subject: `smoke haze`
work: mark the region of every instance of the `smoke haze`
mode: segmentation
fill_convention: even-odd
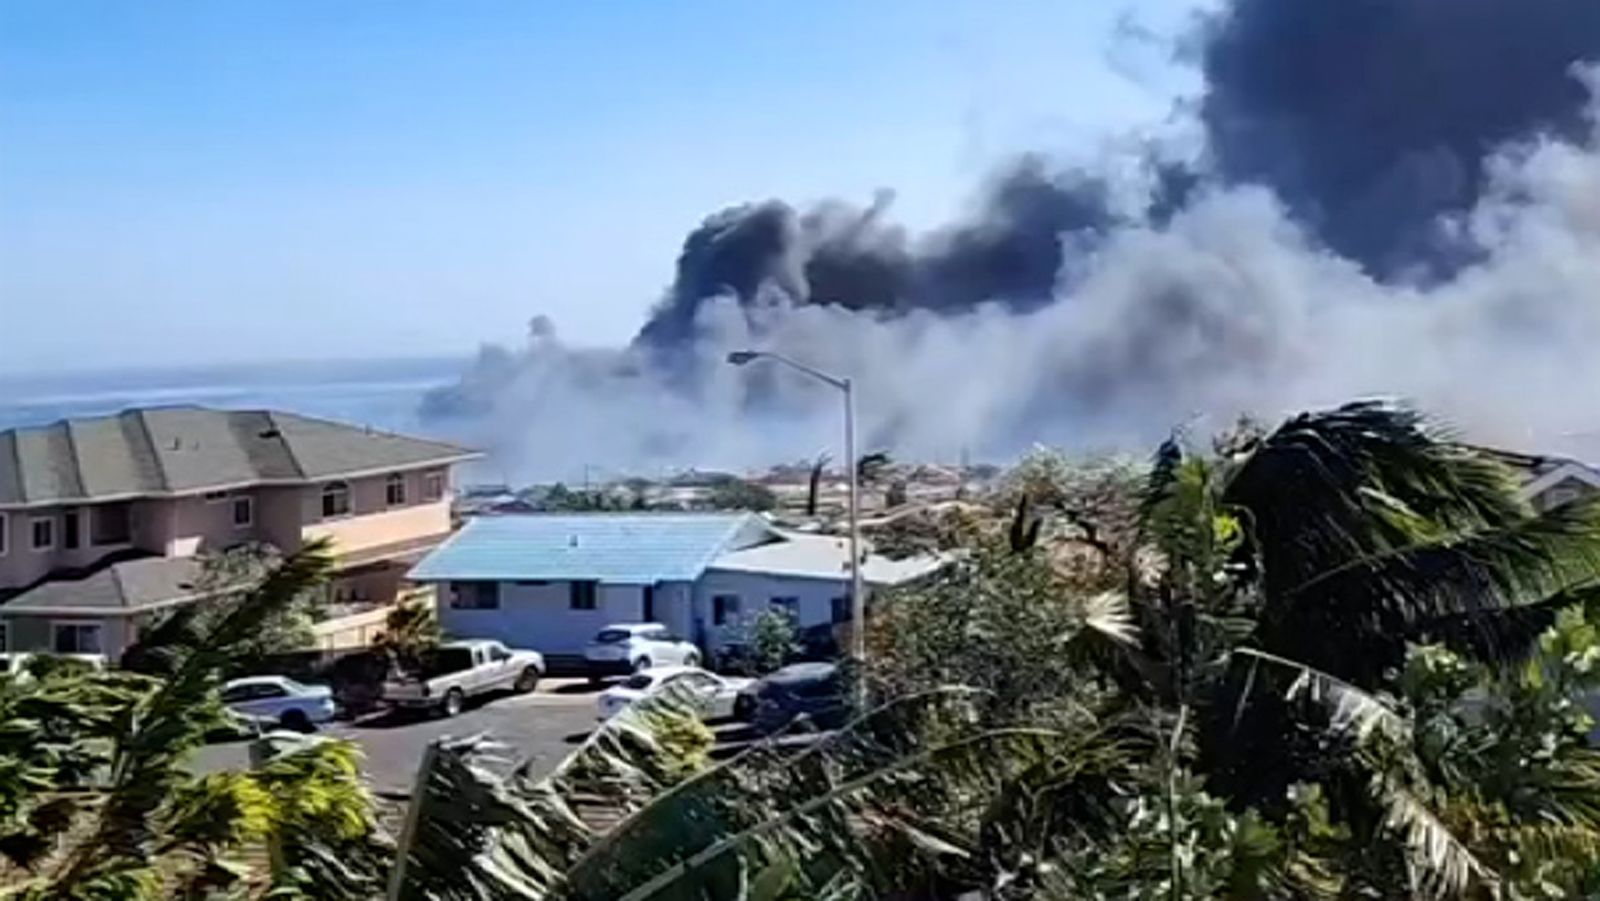
[[[486,348],[459,384],[428,397],[424,414],[490,449],[513,478],[572,478],[586,464],[606,473],[680,466],[750,466],[806,456],[838,440],[838,393],[784,370],[728,367],[725,353],[745,346],[772,349],[858,381],[864,445],[919,459],[1009,455],[1039,440],[1081,447],[1145,446],[1182,422],[1279,413],[1375,393],[1408,396],[1483,439],[1542,450],[1584,452],[1600,403],[1587,389],[1600,374],[1600,163],[1586,62],[1600,59],[1600,7],[1577,0],[1234,0],[1190,35],[1207,86],[1193,107],[1205,146],[1190,160],[1147,148],[1105,172],[1029,154],[990,180],[968,219],[919,236],[895,224],[887,192],[865,207],[834,200],[803,211],[775,199],[716,212],[686,238],[671,286],[630,347],[588,351],[565,346],[550,323],[536,318],[523,348]]]

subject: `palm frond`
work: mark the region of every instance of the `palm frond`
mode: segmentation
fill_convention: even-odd
[[[1362,403],[1292,418],[1262,441],[1227,478],[1221,497],[1227,508],[1239,510],[1262,566],[1264,609],[1257,642],[1272,651],[1370,687],[1401,662],[1407,641],[1425,638],[1430,625],[1451,618],[1479,633],[1472,644],[1509,657],[1527,631],[1498,614],[1600,580],[1600,507],[1587,504],[1536,515],[1518,498],[1510,471],[1492,457],[1451,441],[1410,409],[1379,403]]]
[[[1085,599],[1083,603],[1083,623],[1084,629],[1116,645],[1134,646],[1138,643],[1139,631],[1127,596],[1119,592],[1104,592]]]
[[[118,724],[110,770],[107,801],[98,810],[93,832],[74,848],[55,877],[57,890],[67,896],[84,885],[130,878],[137,882],[151,865],[150,852],[156,837],[153,819],[187,777],[181,767],[184,755],[203,742],[206,735],[229,722],[216,692],[220,673],[235,648],[252,637],[263,622],[326,579],[332,565],[326,542],[313,542],[269,568],[262,579],[196,644],[159,688],[125,711]]]
[[[1283,696],[1289,701],[1307,701],[1328,711],[1332,728],[1339,732],[1352,734],[1358,741],[1366,742],[1377,734],[1392,742],[1406,742],[1410,740],[1411,728],[1409,721],[1378,696],[1335,676],[1305,664],[1252,648],[1238,648],[1233,653],[1237,657],[1270,665],[1294,676]],[[1249,703],[1249,697],[1240,697],[1239,704]]]
[[[548,897],[564,881],[566,871],[601,834],[589,822],[597,812],[607,821],[628,816],[670,787],[675,770],[667,748],[657,739],[655,728],[675,719],[699,716],[700,699],[685,687],[669,685],[665,690],[627,708],[602,724],[548,776],[535,780],[522,770],[505,780],[477,763],[496,746],[480,738],[454,741],[437,746],[418,785],[415,835],[406,848],[404,897],[476,899],[482,897]]]
[[[621,897],[621,901],[644,901],[670,893],[680,883],[698,878],[698,872],[728,854],[754,847],[765,857],[778,856],[798,861],[801,852],[822,847],[829,835],[816,829],[820,814],[908,770],[923,766],[953,766],[964,769],[983,769],[985,760],[1010,756],[1005,750],[1032,746],[1065,736],[1049,729],[1007,728],[986,731],[919,751],[842,782],[822,794],[814,796],[736,832],[723,836],[684,860],[676,862]],[[820,820],[829,831],[843,824],[828,816]]]
[[[1416,778],[1405,775],[1412,767],[1393,768],[1376,762],[1368,784],[1372,796],[1383,812],[1383,827],[1401,836],[1405,844],[1405,860],[1415,893],[1431,897],[1461,897],[1473,886],[1494,884],[1498,878],[1450,829],[1418,791]],[[1285,694],[1287,699],[1309,701],[1327,710],[1333,730],[1353,736],[1360,746],[1378,740],[1385,758],[1398,752],[1403,761],[1413,736],[1410,722],[1379,697],[1337,677],[1304,664],[1252,649],[1238,649],[1234,654],[1295,674]]]
[[[890,702],[792,754],[764,743],[674,785],[660,777],[658,729],[673,713],[646,701],[604,724],[546,779],[534,781],[519,774],[503,781],[471,764],[472,748],[442,748],[424,791],[418,828],[406,856],[405,897],[507,897],[597,899],[636,897],[731,897],[757,883],[766,891],[843,896],[888,874],[877,863],[890,847],[915,847],[914,857],[959,859],[978,839],[939,827],[950,805],[979,804],[1012,774],[1081,739],[1041,728],[981,729],[972,716],[972,690],[947,689]],[[599,804],[620,821],[607,833],[586,821]]]
[[[1411,789],[1394,779],[1380,775],[1373,778],[1373,793],[1384,807],[1384,826],[1404,837],[1406,848],[1405,859],[1413,890],[1420,897],[1465,897],[1475,886],[1495,886],[1499,878],[1442,822],[1429,805]]]

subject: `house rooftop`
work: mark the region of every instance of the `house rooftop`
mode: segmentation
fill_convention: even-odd
[[[597,581],[625,584],[652,584],[659,581],[691,581],[699,577],[713,560],[728,549],[772,539],[771,527],[755,514],[639,513],[581,513],[573,514],[526,514],[476,517],[411,571],[410,578],[417,581]]]
[[[150,557],[123,561],[98,568],[80,578],[49,580],[16,594],[4,602],[3,610],[8,614],[64,615],[85,614],[128,613],[153,609],[202,596],[206,592],[196,584],[201,578],[201,563],[195,558]]]
[[[108,416],[59,420],[53,424],[0,431],[0,509],[72,502],[88,502],[186,494],[263,484],[294,484],[400,468],[457,462],[479,456],[467,448],[274,410],[219,410],[195,406],[134,408]]]
[[[731,551],[718,557],[708,568],[715,571],[748,572],[790,577],[838,580],[849,577],[849,546],[846,538],[798,533],[783,533],[783,540]],[[930,555],[897,559],[869,553],[863,564],[862,577],[869,586],[888,587],[903,584],[933,573],[946,564],[946,559]]]

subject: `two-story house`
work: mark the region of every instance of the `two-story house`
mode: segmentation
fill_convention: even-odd
[[[450,467],[479,455],[461,447],[277,411],[165,407],[0,431],[0,650],[104,653],[115,658],[134,641],[145,614],[194,600],[205,591],[197,555],[257,542],[291,552],[315,537],[331,537],[339,571],[329,591],[337,613],[380,610],[398,596],[408,567],[447,536],[451,528]]]

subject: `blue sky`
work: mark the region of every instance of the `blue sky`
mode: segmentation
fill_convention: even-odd
[[[775,196],[799,203],[832,195],[866,203],[878,187],[894,188],[898,218],[916,227],[937,224],[960,212],[986,171],[1018,151],[1043,149],[1085,158],[1116,133],[1163,118],[1171,105],[1172,78],[1154,51],[1112,50],[1111,34],[1124,12],[1157,26],[1177,21],[1191,0],[956,2],[873,0],[619,2],[323,2],[8,0],[0,4],[0,371],[454,353],[486,340],[517,341],[530,315],[549,314],[569,341],[590,344],[626,341],[667,281],[682,237],[707,214],[727,204]]]

